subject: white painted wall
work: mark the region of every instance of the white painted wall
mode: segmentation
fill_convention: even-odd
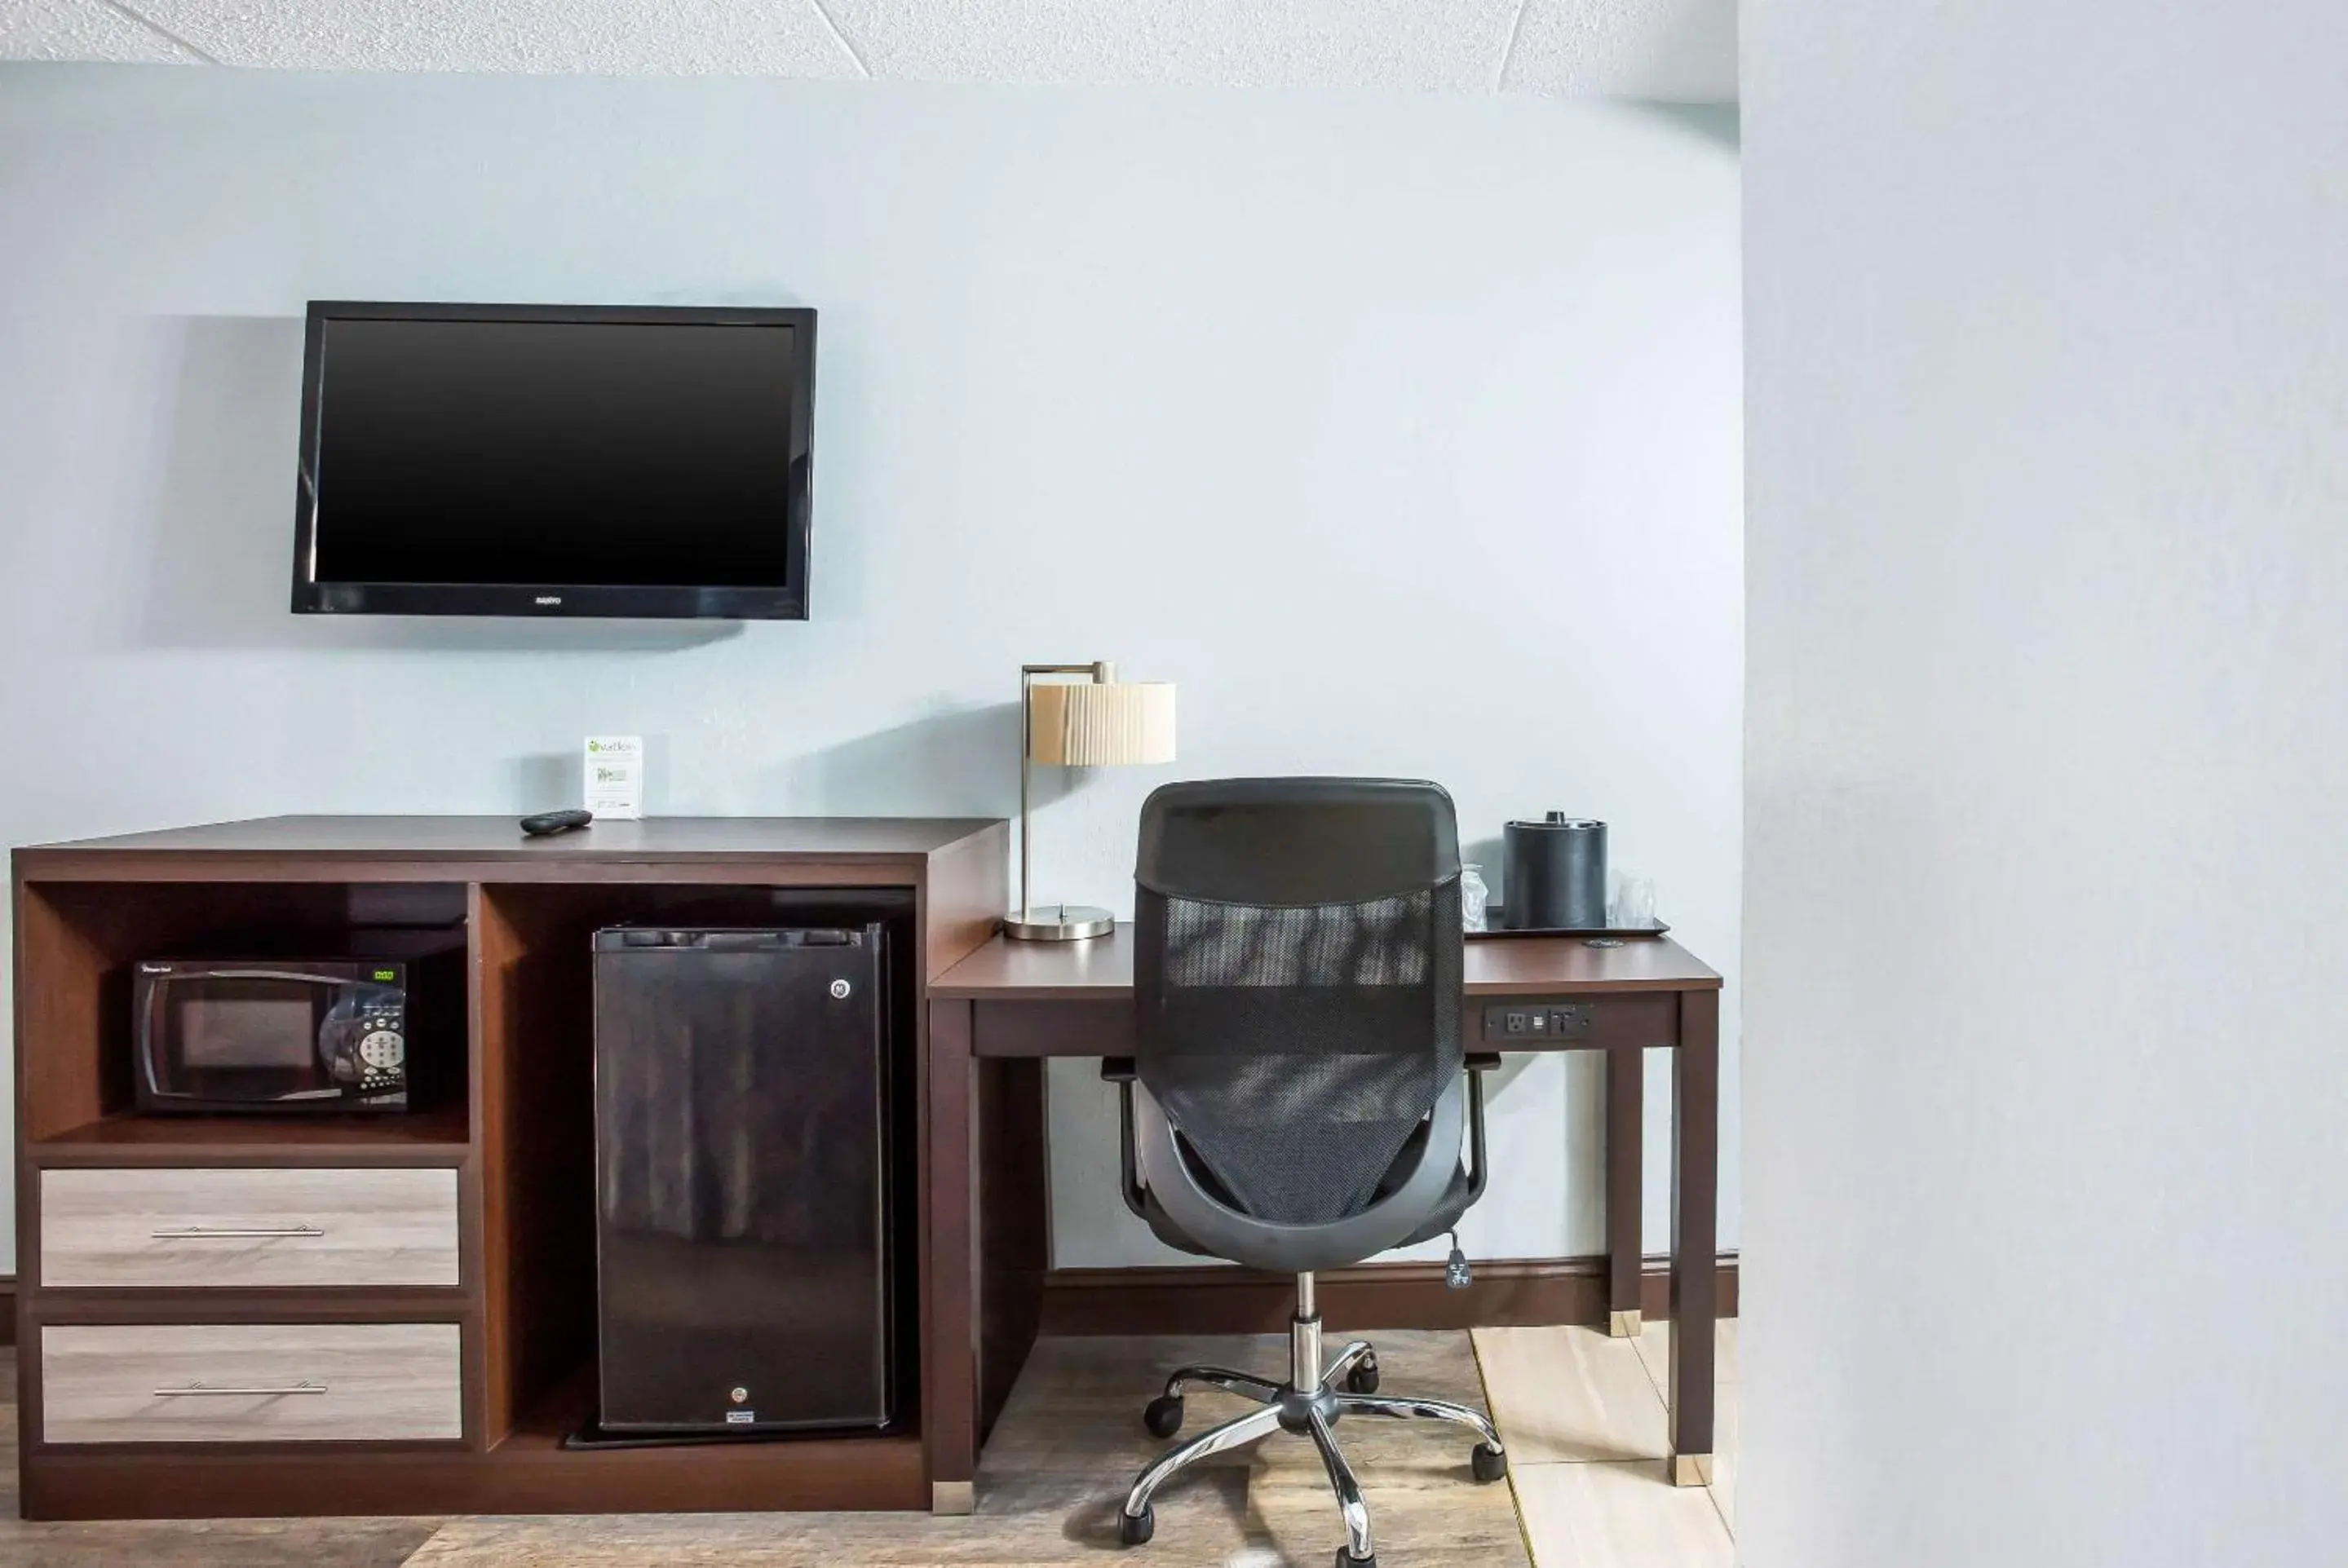
[[[1014,671],[1022,660],[1116,658],[1129,674],[1181,683],[1179,767],[1104,773],[1042,815],[1038,888],[1128,907],[1135,806],[1166,777],[1281,771],[1395,773],[1445,780],[1473,837],[1552,804],[1605,815],[1694,949],[1731,968],[1737,947],[1741,628],[1736,165],[1732,134],[1698,115],[1558,103],[755,83],[344,77],[42,67],[0,70],[0,732],[9,739],[0,834],[9,843],[285,811],[512,812],[571,800],[579,736],[595,730],[654,735],[652,807],[665,814],[1010,812],[1015,804]],[[813,621],[725,629],[296,619],[285,611],[302,310],[309,297],[812,304],[821,309]],[[1481,1255],[1581,1254],[1601,1245],[1595,1084],[1554,1059],[1512,1073],[1495,1105],[1498,1184],[1468,1233]],[[1057,1257],[1075,1266],[1161,1256],[1117,1203],[1107,1097],[1078,1071],[1054,1082]],[[1664,1245],[1667,1087],[1652,1089],[1650,1245]]]
[[[2341,987],[2348,945],[2348,358],[2347,11],[2332,0],[2157,7],[2119,0],[1984,0],[1928,8],[1765,0],[1744,18],[1751,442],[1746,1254],[1739,1545],[1754,1568],[2006,1568],[2338,1563],[2348,1532],[2336,1424],[2348,1398],[2348,1149]]]

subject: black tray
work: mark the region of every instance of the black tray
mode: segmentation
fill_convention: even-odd
[[[1658,921],[1649,926],[1631,927],[1514,927],[1506,926],[1504,907],[1493,903],[1487,909],[1488,930],[1466,934],[1470,939],[1550,937],[1570,937],[1624,939],[1656,938],[1665,935],[1671,928],[1667,923]]]

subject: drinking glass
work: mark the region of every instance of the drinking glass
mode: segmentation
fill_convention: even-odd
[[[1463,930],[1468,933],[1481,933],[1487,930],[1487,907],[1489,894],[1478,863],[1464,863],[1461,868],[1460,886]]]
[[[1652,927],[1655,923],[1656,893],[1653,878],[1633,872],[1617,871],[1613,878],[1613,896],[1609,912],[1609,925],[1617,929],[1637,929]]]

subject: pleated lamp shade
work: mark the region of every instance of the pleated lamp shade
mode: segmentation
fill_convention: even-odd
[[[1074,766],[1149,764],[1172,762],[1176,757],[1175,685],[1170,682],[1080,682],[1066,683],[1038,683],[1030,688],[1030,760],[1040,764]]]

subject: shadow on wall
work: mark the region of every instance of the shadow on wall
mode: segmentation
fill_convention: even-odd
[[[814,815],[972,815],[1015,818],[1019,804],[1019,705],[1013,702],[943,708],[913,721],[804,754],[784,766],[778,790],[760,793],[794,801],[796,809]],[[1031,804],[1037,809],[1080,791],[1096,769],[1038,767],[1033,771]]]
[[[1018,708],[1015,702],[973,706],[943,706],[916,720],[799,755],[743,791],[738,801],[718,807],[717,814],[755,813],[782,801],[793,815],[892,816],[978,816],[1015,818],[1018,807]],[[566,752],[525,753],[512,760],[514,788],[525,812],[566,809],[579,805],[582,788],[580,753]],[[1097,769],[1038,768],[1034,774],[1032,804],[1038,809],[1079,792]],[[665,815],[662,796],[670,774],[667,736],[645,735],[651,781],[648,815]]]
[[[572,808],[580,804],[584,785],[582,757],[576,753],[528,753],[516,761],[516,795],[523,812],[531,814]]]
[[[1741,150],[1741,111],[1737,103],[1718,104],[1646,102],[1637,107],[1733,153]]]
[[[156,461],[134,544],[143,544],[147,591],[133,635],[139,645],[163,649],[290,650],[353,648],[463,651],[592,650],[672,651],[705,645],[741,633],[739,623],[417,617],[297,616],[290,611],[304,323],[299,318],[194,316],[158,318],[163,360]]]
[[[1476,865],[1486,885],[1490,899],[1496,901],[1502,897],[1502,865],[1504,840],[1498,836],[1461,842],[1460,854],[1463,865]]]

